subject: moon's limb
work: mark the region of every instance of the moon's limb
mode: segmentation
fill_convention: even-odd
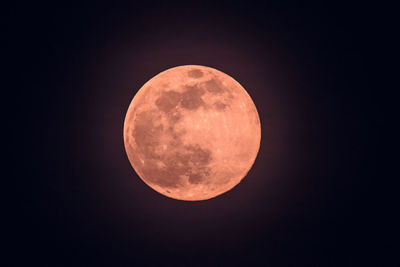
[[[146,83],[135,96],[130,105],[125,119],[124,130],[124,141],[128,157],[133,167],[144,182],[157,191],[172,198],[184,200],[202,200],[212,198],[229,190],[239,183],[251,168],[258,153],[261,136],[261,130],[259,117],[255,105],[243,87],[231,77],[217,70],[202,66],[189,65],[169,69],[159,74]]]

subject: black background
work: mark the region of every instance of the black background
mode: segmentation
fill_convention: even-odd
[[[215,2],[194,1],[117,4],[101,2],[78,5],[54,3],[16,3],[5,11],[6,38],[7,82],[9,97],[2,99],[9,115],[12,137],[5,143],[13,170],[7,177],[15,183],[12,201],[7,202],[12,212],[7,247],[12,249],[6,265],[21,266],[214,266],[396,266],[394,245],[383,221],[382,194],[376,185],[382,175],[379,169],[377,122],[381,116],[372,79],[373,51],[376,44],[377,16],[374,6],[363,3],[303,3],[283,2],[279,4],[223,1]],[[262,140],[259,154],[248,176],[232,190],[214,199],[198,202],[182,202],[162,196],[145,185],[134,172],[124,151],[122,132],[125,113],[135,93],[146,81],[167,68],[188,64],[204,65],[221,70],[239,81],[252,97],[258,109],[262,126]]]

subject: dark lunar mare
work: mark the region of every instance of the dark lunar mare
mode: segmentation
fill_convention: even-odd
[[[192,69],[188,71],[188,76],[192,78],[201,78],[203,76],[203,72],[199,69]]]
[[[203,148],[198,145],[190,145],[184,146],[180,138],[183,133],[177,133],[174,127],[177,122],[181,120],[182,116],[177,107],[193,111],[205,105],[201,97],[206,91],[197,85],[186,86],[183,93],[172,91],[164,91],[155,101],[155,105],[157,109],[138,113],[134,122],[134,129],[131,134],[136,143],[139,155],[130,152],[130,157],[137,167],[142,178],[151,183],[167,188],[175,188],[181,186],[180,181],[180,176],[185,175],[189,177],[189,182],[193,184],[198,184],[203,182],[210,173],[210,169],[208,166],[212,159],[212,152],[208,149]],[[168,125],[155,125],[155,120],[158,119],[156,114],[165,115],[168,119]],[[160,148],[167,144],[161,143],[162,136],[169,136],[173,138],[167,145],[167,150],[160,153]],[[200,78],[199,73],[193,71],[192,75],[196,75]],[[160,162],[164,163],[163,167]],[[144,159],[144,163],[140,162]]]

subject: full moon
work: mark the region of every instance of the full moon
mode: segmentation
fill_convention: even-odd
[[[145,183],[156,191],[168,197],[180,200],[195,201],[210,199],[231,190],[245,177],[252,166],[259,151],[261,136],[261,130],[260,121],[257,110],[251,98],[246,91],[238,82],[228,75],[213,68],[196,65],[187,65],[171,68],[158,74],[143,85],[134,97],[128,109],[125,119],[123,132],[125,149],[130,162],[137,174]]]

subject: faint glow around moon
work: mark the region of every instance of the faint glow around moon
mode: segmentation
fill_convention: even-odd
[[[246,175],[252,166],[259,150],[261,135],[260,120],[255,106],[251,98],[240,84],[227,74],[209,67],[194,65],[186,65],[169,69],[157,75],[148,81],[135,95],[128,109],[124,124],[124,144],[130,162],[136,172],[145,183],[158,192],[164,195],[175,199],[193,201],[209,199],[228,191],[238,184]]]

